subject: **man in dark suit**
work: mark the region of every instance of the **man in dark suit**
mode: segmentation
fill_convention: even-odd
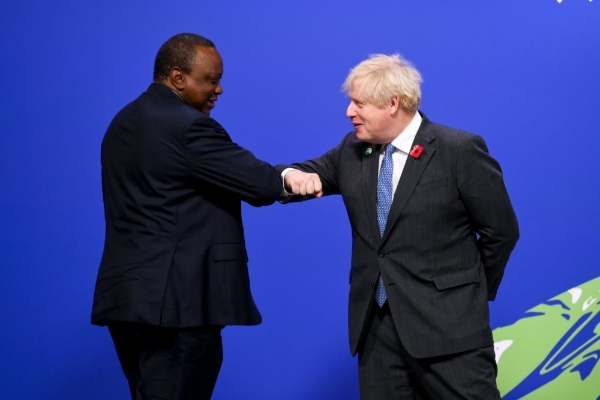
[[[261,323],[261,317],[251,295],[241,214],[241,200],[255,206],[269,205],[279,198],[283,188],[281,178],[271,165],[257,159],[248,151],[234,143],[222,126],[208,115],[223,91],[220,82],[223,72],[222,60],[212,41],[193,34],[180,34],[169,39],[159,50],[155,60],[154,81],[146,92],[122,109],[111,122],[102,143],[102,179],[106,226],[106,239],[95,290],[92,315],[92,324],[108,326],[124,373],[129,383],[132,399],[210,399],[222,361],[221,328],[226,325],[255,325]]]
[[[286,187],[308,194],[341,194],[351,223],[353,244],[349,302],[349,336],[352,355],[358,354],[360,394],[362,400],[409,399],[500,399],[495,380],[496,368],[489,318],[488,300],[494,300],[508,260],[518,238],[518,224],[504,184],[500,166],[489,154],[484,140],[479,136],[433,123],[417,110],[420,103],[420,73],[399,56],[376,55],[362,62],[351,71],[343,87],[351,99],[346,113],[355,128],[339,145],[319,158],[298,164],[277,167],[284,175]],[[302,171],[317,174],[321,182],[313,175],[300,175]]]

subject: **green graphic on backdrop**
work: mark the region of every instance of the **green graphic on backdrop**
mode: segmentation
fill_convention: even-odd
[[[504,400],[522,399],[527,400],[600,400],[600,276],[575,288],[569,290],[527,311],[524,317],[513,324],[493,330],[498,368],[498,385]]]

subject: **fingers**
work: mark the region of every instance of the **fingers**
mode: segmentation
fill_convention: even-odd
[[[323,194],[322,187],[322,183],[319,176],[315,174],[314,174],[316,178],[313,183],[314,183],[314,192],[313,192],[316,197],[321,197]]]
[[[322,184],[318,175],[313,173],[307,173],[297,170],[291,170],[285,176],[285,188],[295,195],[300,195],[304,196],[309,195],[313,195],[320,198],[323,194],[322,189]]]
[[[320,180],[320,177],[316,174],[311,173],[307,173],[304,181],[304,185],[301,186],[306,195],[314,195],[317,197],[322,197],[322,184]]]
[[[285,187],[287,191],[293,194],[300,194],[301,184],[301,179],[299,179],[302,175],[301,171],[295,170],[290,170],[285,174],[284,181]]]
[[[313,195],[317,197],[321,197],[323,195],[322,190],[322,184],[320,180],[320,177],[316,174],[306,174],[309,175],[306,181],[306,185],[305,190],[306,190],[306,194]]]
[[[307,193],[313,193],[314,191],[314,180],[309,178],[306,182],[305,189]]]

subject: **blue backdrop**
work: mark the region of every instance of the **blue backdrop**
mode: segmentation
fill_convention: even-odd
[[[127,387],[106,329],[89,325],[93,288],[104,239],[99,153],[103,133],[115,113],[149,86],[156,50],[171,35],[189,30],[214,40],[225,61],[224,94],[212,114],[239,143],[272,164],[300,161],[317,156],[336,145],[352,127],[344,116],[348,101],[339,89],[349,69],[373,53],[401,53],[415,64],[424,77],[422,110],[433,121],[481,134],[501,166],[521,227],[521,239],[511,259],[497,300],[492,305],[492,328],[509,325],[530,308],[574,286],[600,276],[597,257],[600,223],[599,136],[600,4],[586,0],[422,1],[377,0],[285,1],[126,1],[20,0],[0,4],[1,55],[0,182],[0,399],[127,399]],[[349,355],[346,330],[350,229],[340,197],[286,206],[244,209],[253,293],[265,320],[259,327],[229,327],[224,330],[225,359],[213,399],[239,399],[358,399],[356,360]]]

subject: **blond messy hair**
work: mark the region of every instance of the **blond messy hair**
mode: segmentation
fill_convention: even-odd
[[[361,79],[361,87],[358,96],[379,108],[383,108],[395,96],[399,97],[402,107],[410,111],[416,111],[420,105],[421,97],[420,83],[422,79],[420,74],[411,63],[403,58],[398,54],[389,55],[379,54],[374,54],[351,69],[342,87],[343,91],[348,95],[354,82]]]

